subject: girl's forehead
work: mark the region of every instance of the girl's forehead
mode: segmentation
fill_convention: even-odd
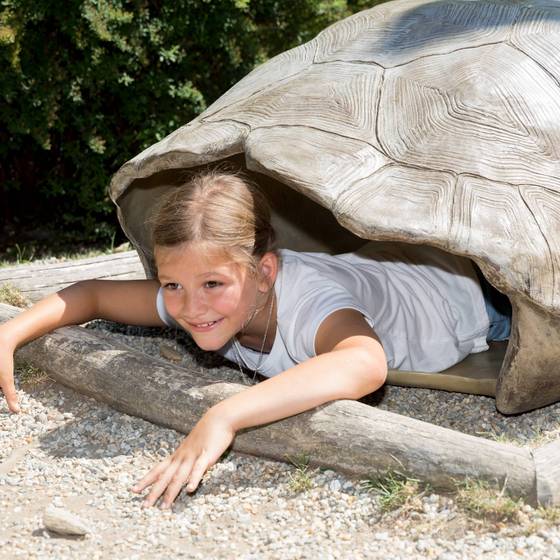
[[[156,264],[159,270],[166,268],[181,267],[187,267],[192,270],[195,269],[199,270],[206,269],[210,270],[219,268],[223,271],[229,270],[233,273],[238,273],[242,266],[228,251],[223,248],[204,243],[191,243],[170,247],[156,246],[154,252]]]

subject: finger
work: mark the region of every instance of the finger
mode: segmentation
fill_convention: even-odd
[[[187,468],[182,466],[175,473],[171,479],[162,499],[162,503],[161,508],[164,509],[169,508],[180,492],[185,483],[188,479],[192,464]]]
[[[143,478],[132,487],[132,491],[139,493],[143,491],[147,487],[153,484],[165,470],[171,462],[170,457],[161,462],[150,470]]]
[[[162,494],[169,484],[170,481],[173,477],[179,466],[179,462],[172,462],[154,483],[148,495],[143,502],[143,507],[152,507]]]
[[[187,457],[182,462],[172,478],[169,484],[162,500],[162,508],[169,508],[181,490],[184,484],[189,480],[194,461],[195,461],[194,457]]]
[[[18,403],[18,398],[13,378],[7,378],[0,381],[0,385],[5,397],[10,411],[18,414],[21,410]]]
[[[194,492],[198,486],[202,477],[206,471],[211,465],[205,455],[200,455],[194,465],[190,474],[189,481],[187,485],[187,492]]]

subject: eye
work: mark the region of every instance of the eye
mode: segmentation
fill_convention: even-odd
[[[163,285],[163,288],[166,290],[174,291],[178,289],[179,288],[179,284],[177,283],[171,283],[171,282]]]
[[[210,289],[218,287],[222,285],[222,283],[218,281],[207,281],[204,285],[205,287]]]

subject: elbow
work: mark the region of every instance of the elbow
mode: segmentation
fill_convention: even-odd
[[[98,306],[96,286],[99,281],[94,279],[81,280],[74,283],[61,290],[57,293],[58,297],[64,302],[69,321],[66,324],[80,324],[98,318]]]
[[[380,357],[378,352],[373,352],[366,348],[358,348],[357,357],[356,381],[353,385],[351,393],[348,398],[356,400],[379,389],[386,382],[388,370],[387,363],[384,355]]]

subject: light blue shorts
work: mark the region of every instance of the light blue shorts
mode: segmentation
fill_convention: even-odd
[[[484,277],[480,271],[476,269],[478,274],[485,301],[486,308],[490,322],[489,331],[487,337],[487,341],[501,341],[509,339],[511,328],[512,307],[509,299],[490,284]]]

